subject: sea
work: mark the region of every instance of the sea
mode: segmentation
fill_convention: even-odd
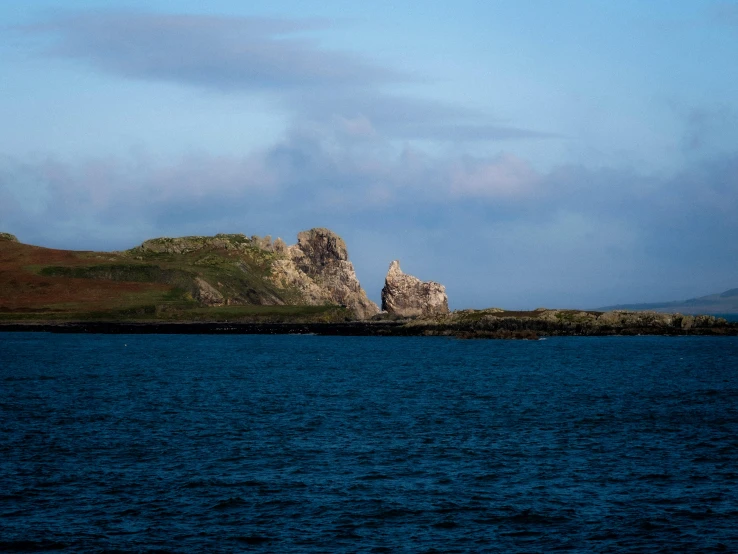
[[[305,335],[98,335],[0,332],[0,551],[115,552],[492,552],[738,552],[738,337],[556,337],[535,341],[469,340],[435,337],[332,337]]]

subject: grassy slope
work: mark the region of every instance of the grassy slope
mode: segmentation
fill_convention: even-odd
[[[273,254],[255,247],[238,250],[207,249],[181,254],[157,253],[136,249],[125,252],[91,252],[48,249],[0,239],[0,322],[16,321],[155,320],[171,321],[252,320],[338,320],[347,318],[346,310],[333,306],[299,306],[299,292],[277,288],[267,280]],[[237,305],[204,307],[193,299],[196,278],[204,279]]]

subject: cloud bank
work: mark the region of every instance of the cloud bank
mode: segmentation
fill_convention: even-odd
[[[323,48],[317,40],[310,38],[310,33],[331,26],[330,21],[194,15],[176,15],[120,11],[116,12],[73,12],[48,18],[45,22],[18,28],[25,36],[50,40],[44,55],[77,60],[100,72],[124,78],[156,82],[167,82],[227,93],[267,94],[297,120],[314,124],[337,118],[364,118],[374,130],[390,138],[450,141],[491,141],[551,138],[551,133],[515,127],[495,120],[490,115],[425,98],[389,92],[390,88],[423,81],[420,77],[377,63],[355,54]]]
[[[83,60],[99,70],[127,77],[150,80],[161,80],[224,90],[306,88],[321,86],[358,86],[397,81],[405,78],[399,74],[349,54],[321,49],[316,42],[295,35],[327,26],[328,22],[196,15],[174,15],[137,12],[84,12],[54,17],[44,24],[25,27],[26,33],[51,34],[57,38],[48,54]]]
[[[365,286],[377,297],[387,262],[397,257],[406,259],[415,272],[447,283],[455,307],[501,304],[507,307],[530,307],[556,299],[563,304],[590,306],[628,300],[625,293],[653,299],[689,296],[689,285],[698,279],[718,288],[735,278],[738,243],[728,238],[738,236],[738,155],[720,157],[665,179],[615,169],[594,171],[580,166],[562,167],[540,174],[527,161],[505,153],[485,159],[445,157],[408,149],[398,153],[380,149],[370,155],[362,149],[361,155],[331,136],[293,135],[271,147],[243,157],[198,156],[169,164],[114,158],[67,164],[49,158],[28,164],[5,158],[0,164],[0,218],[4,230],[18,234],[22,240],[52,246],[90,248],[127,248],[151,236],[232,232],[282,235],[289,242],[299,229],[326,225],[345,235]]]

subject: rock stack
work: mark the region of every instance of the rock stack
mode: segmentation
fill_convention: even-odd
[[[402,317],[424,317],[449,314],[448,301],[444,286],[439,283],[431,281],[425,282],[413,276],[404,274],[400,267],[399,261],[395,260],[390,265],[381,294],[382,300],[382,309],[388,313]]]

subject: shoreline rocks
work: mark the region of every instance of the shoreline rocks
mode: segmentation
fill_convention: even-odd
[[[171,322],[163,321],[98,321],[30,322],[0,323],[0,331],[15,331],[69,333],[166,333],[189,334],[309,334],[343,336],[419,336],[467,339],[512,339],[535,340],[539,338],[562,336],[626,336],[645,335],[668,336],[738,336],[738,323],[727,322],[723,319],[704,320],[699,324],[688,329],[681,328],[681,319],[672,320],[671,325],[658,326],[632,320],[615,325],[589,325],[520,315],[469,319],[467,313],[461,318],[456,317],[458,312],[432,319],[374,320],[333,322],[283,321],[271,320],[267,317],[255,317],[250,321]]]

